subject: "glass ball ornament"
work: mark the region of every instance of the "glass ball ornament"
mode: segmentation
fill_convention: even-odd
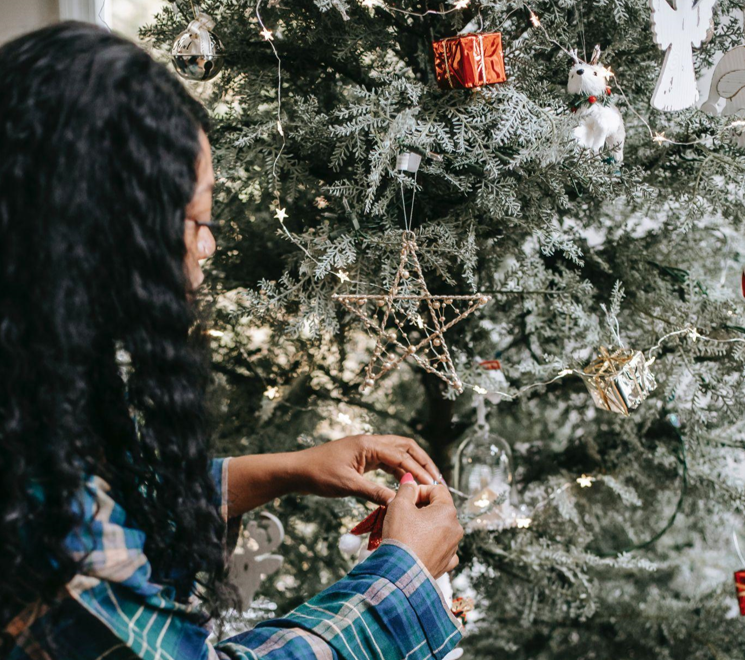
[[[212,31],[216,22],[208,15],[200,11],[195,19],[191,21],[186,29],[178,35],[173,45],[171,53],[174,68],[180,76],[186,79],[196,81],[207,81],[213,79],[222,69],[224,62],[225,49],[217,35]]]
[[[470,435],[465,438],[458,448],[454,462],[454,473],[456,488],[468,497],[460,504],[461,511],[469,520],[467,529],[502,529],[514,525],[514,508],[510,500],[514,475],[511,449],[508,443],[484,424],[476,427]]]

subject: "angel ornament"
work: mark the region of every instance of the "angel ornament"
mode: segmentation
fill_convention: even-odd
[[[574,128],[574,137],[582,147],[599,152],[606,146],[609,151],[609,161],[619,164],[623,163],[623,154],[625,138],[625,127],[622,115],[611,99],[611,89],[609,81],[612,74],[609,69],[600,64],[601,48],[596,46],[589,64],[578,58],[576,49],[570,52],[574,62],[569,74],[567,90],[571,97],[571,111],[577,115],[580,124]]]
[[[693,106],[699,97],[693,59],[693,48],[698,47],[706,40],[712,18],[715,0],[671,0],[672,5],[666,0],[649,0],[652,13],[651,23],[656,43],[666,52],[660,75],[651,100],[652,107],[665,111],[677,111]]]

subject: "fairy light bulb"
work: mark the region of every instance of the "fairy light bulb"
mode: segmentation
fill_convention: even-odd
[[[576,483],[582,488],[587,488],[591,487],[596,480],[596,478],[585,474],[583,474],[576,479]]]

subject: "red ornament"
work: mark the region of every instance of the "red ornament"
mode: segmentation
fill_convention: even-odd
[[[610,96],[612,92],[612,91],[611,87],[606,87],[606,95]]]
[[[597,102],[597,97],[593,95],[592,95],[588,97],[588,101],[591,105]]]
[[[495,360],[490,360],[482,361],[480,364],[481,367],[486,370],[501,370],[501,364],[499,360],[493,359]]]
[[[745,570],[739,570],[734,573],[734,577],[740,612],[741,616],[745,616]]]
[[[435,70],[439,86],[443,88],[475,88],[490,84],[505,82],[506,78],[503,58],[501,33],[477,33],[461,35],[433,42]]]
[[[571,112],[574,113],[576,113],[578,109],[577,106],[572,106],[571,108]]]
[[[358,536],[369,533],[370,535],[367,548],[370,551],[377,549],[382,541],[382,533],[383,525],[387,508],[385,506],[381,506],[370,514],[350,531],[351,534]]]

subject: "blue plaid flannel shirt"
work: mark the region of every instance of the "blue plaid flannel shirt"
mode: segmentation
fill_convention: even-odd
[[[196,660],[374,660],[419,660],[444,658],[460,640],[462,627],[449,610],[430,573],[404,545],[388,540],[346,577],[282,618],[263,622],[251,630],[214,645],[207,641],[210,632],[198,623],[203,620],[197,601],[187,605],[175,601],[173,590],[151,581],[151,567],[144,553],[144,533],[132,526],[125,511],[112,499],[108,484],[98,476],[87,480],[80,502],[86,520],[91,520],[90,531],[78,530],[69,536],[70,553],[84,561],[80,573],[66,586],[63,600],[51,610],[38,603],[29,605],[5,627],[15,641],[9,660]],[[227,459],[216,459],[212,469],[221,494],[220,510],[227,523]],[[44,629],[51,631],[52,648],[45,641]]]

